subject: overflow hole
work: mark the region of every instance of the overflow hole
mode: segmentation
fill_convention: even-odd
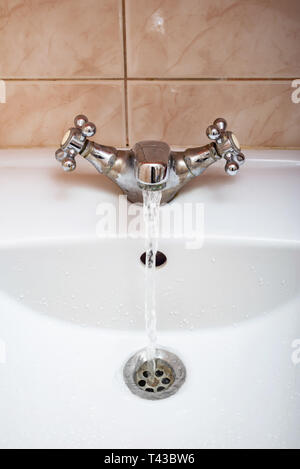
[[[167,258],[163,252],[157,251],[156,256],[156,267],[160,267],[162,266],[166,263],[167,259]],[[141,255],[140,259],[141,261],[145,266],[146,262],[146,252],[145,252]]]

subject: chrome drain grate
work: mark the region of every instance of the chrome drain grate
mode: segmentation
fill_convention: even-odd
[[[147,392],[161,392],[168,389],[175,382],[175,377],[173,369],[165,361],[160,359],[155,359],[155,368],[154,373],[152,369],[154,367],[150,365],[149,362],[145,362],[136,372],[135,381],[138,386]]]
[[[124,379],[127,385],[132,392],[140,397],[153,400],[166,398],[176,393],[185,380],[186,374],[185,368],[181,360],[174,354],[162,349],[156,349],[155,367],[152,362],[151,365],[147,360],[146,350],[143,349],[131,357],[126,364],[124,368]]]

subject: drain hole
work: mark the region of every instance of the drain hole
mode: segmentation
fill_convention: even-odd
[[[170,383],[170,379],[168,378],[164,378],[161,380],[162,384],[165,384],[166,385]]]
[[[156,267],[160,267],[166,263],[167,259],[167,257],[162,252],[158,251],[156,255]],[[140,259],[141,261],[145,266],[146,262],[146,252],[145,252],[141,255]]]
[[[185,380],[186,373],[184,365],[178,357],[172,353],[165,350],[156,348],[156,352],[157,356],[150,363],[147,359],[146,349],[141,350],[131,357],[125,365],[123,374],[126,384],[132,392],[142,398],[152,400],[159,399],[163,399],[176,393]]]

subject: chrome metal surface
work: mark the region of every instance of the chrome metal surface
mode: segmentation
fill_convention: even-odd
[[[75,127],[70,128],[63,138],[60,148],[56,151],[56,158],[61,164],[65,171],[73,171],[76,167],[75,157],[79,154],[86,159],[101,173],[106,175],[118,185],[127,196],[129,201],[143,203],[142,190],[162,190],[162,204],[171,201],[180,189],[191,179],[202,174],[209,166],[222,158],[226,161],[225,170],[228,175],[235,175],[246,158],[240,151],[240,146],[236,137],[232,132],[226,130],[227,124],[225,120],[221,118],[216,119],[213,124],[207,128],[207,135],[212,143],[199,147],[187,149],[183,151],[172,151],[167,143],[159,141],[144,141],[136,143],[132,149],[119,150],[114,147],[101,145],[89,140],[96,132],[96,126],[83,115],[77,115],[74,121]]]
[[[158,188],[163,189],[166,185],[168,177],[170,158],[171,151],[169,145],[163,142],[155,141],[142,141],[135,144],[133,148],[133,152],[135,157],[135,171],[138,184],[142,189],[155,190]]]
[[[184,382],[186,377],[186,370],[184,365],[180,359],[175,354],[163,349],[157,349],[156,352],[154,374],[150,364],[148,366],[146,349],[142,349],[132,356],[125,365],[123,372],[123,376],[126,384],[132,393],[142,398],[152,400],[157,400],[164,399],[173,395],[177,392]]]
[[[241,151],[239,143],[236,136],[230,131],[226,131],[227,125],[225,119],[219,118],[214,121],[213,125],[209,126],[206,131],[208,138],[215,142],[216,150],[220,157],[224,157],[226,161],[225,168],[226,173],[230,175],[235,175],[238,171],[240,166],[244,163],[245,157]]]

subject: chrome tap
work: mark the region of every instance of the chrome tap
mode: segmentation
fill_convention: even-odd
[[[143,202],[142,190],[162,190],[162,203],[170,202],[183,185],[191,179],[203,173],[207,167],[224,157],[226,162],[225,167],[226,174],[235,175],[246,158],[241,152],[239,142],[233,133],[226,130],[227,125],[225,120],[221,118],[216,119],[212,125],[208,127],[206,132],[208,137],[212,142],[202,147],[190,148],[183,151],[172,151],[167,143],[156,141],[143,141],[136,143],[132,149],[117,149],[113,147],[101,145],[88,139],[96,134],[96,126],[83,115],[78,115],[74,121],[75,126],[68,130],[63,139],[60,147],[56,152],[56,158],[62,165],[64,171],[73,171],[76,167],[75,157],[79,154],[95,166],[98,172],[107,176],[117,184],[127,196],[130,202]]]

